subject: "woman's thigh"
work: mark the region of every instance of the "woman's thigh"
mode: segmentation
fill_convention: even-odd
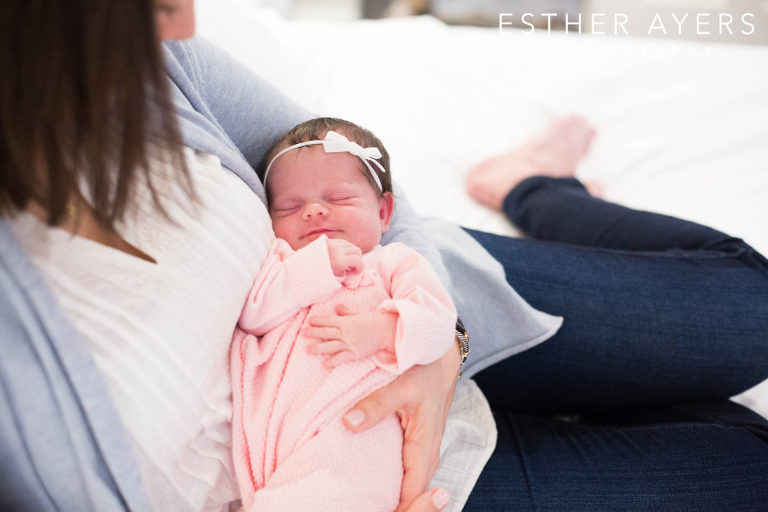
[[[464,510],[471,511],[531,510],[578,511],[716,510],[751,511],[758,510],[768,502],[768,422],[747,409],[726,400],[718,400],[642,412],[643,421],[626,418],[614,418],[611,423],[574,422],[510,413],[496,413],[499,436],[496,450],[480,477]]]
[[[505,268],[508,282],[534,307],[565,318],[559,333],[540,345],[494,365],[474,376],[495,409],[536,412],[579,412],[664,404],[690,400],[731,396],[768,377],[768,269],[747,245],[727,251],[692,251],[678,250],[638,252],[576,246],[560,243],[502,237],[492,234],[469,231]]]

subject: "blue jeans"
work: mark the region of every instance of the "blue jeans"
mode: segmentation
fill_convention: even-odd
[[[697,224],[654,213],[636,211],[591,197],[577,180],[536,177],[521,182],[504,200],[505,214],[530,238],[515,239],[474,231],[469,232],[504,265],[509,283],[533,306],[566,318],[558,334],[541,345],[498,363],[474,376],[493,408],[499,430],[498,445],[464,510],[757,510],[768,505],[768,422],[755,413],[726,399],[768,378],[768,261],[741,240]]]

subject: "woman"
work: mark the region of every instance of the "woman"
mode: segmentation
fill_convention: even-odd
[[[189,38],[195,30],[192,1],[106,2],[8,2],[2,3],[3,65],[15,72],[2,82],[2,134],[0,193],[2,265],[2,381],[2,507],[17,510],[153,510],[223,510],[237,497],[229,452],[230,395],[227,364],[230,335],[267,244],[273,238],[259,183],[252,168],[281,133],[306,115],[252,76],[231,84],[247,93],[248,106],[230,96],[217,98],[238,108],[217,120],[211,109],[216,109],[204,87],[234,64],[226,57],[207,81],[199,81],[190,48],[179,46],[167,56],[176,74],[170,83],[159,40]],[[391,389],[368,400],[350,419],[361,430],[398,408],[406,429],[404,504],[411,511],[443,509],[449,496],[441,489],[425,491],[459,370],[460,353],[453,349],[441,360],[403,375]],[[439,390],[439,401],[425,400],[423,390]]]
[[[2,222],[2,352],[0,374],[3,380],[3,503],[20,508],[150,509],[150,503],[180,503],[178,509],[206,509],[233,497],[222,449],[227,429],[226,351],[212,341],[234,323],[242,297],[238,290],[269,235],[261,227],[261,189],[251,169],[282,130],[307,116],[200,41],[171,44],[166,55],[181,132],[177,134],[152,28],[152,2],[48,3],[39,11],[32,2],[4,2],[3,65],[18,72],[3,81]],[[470,507],[486,510],[516,508],[679,508],[703,497],[707,505],[752,508],[766,497],[755,482],[766,477],[765,421],[723,398],[765,378],[765,265],[758,255],[735,240],[694,238],[697,245],[646,258],[620,250],[592,249],[472,233],[506,266],[508,278],[535,306],[566,317],[561,330],[551,340],[516,357],[508,357],[549,337],[560,322],[524,304],[504,282],[501,272],[467,235],[442,225],[431,225],[428,241],[410,212],[401,211],[392,235],[423,252],[448,281],[461,316],[474,340],[464,374],[476,373],[495,410],[500,430],[499,445],[470,499]],[[423,492],[432,470],[459,364],[457,349],[432,366],[417,367],[349,412],[349,427],[363,430],[397,409],[405,426],[403,503],[418,511],[441,508],[444,492]],[[595,201],[569,180],[523,180],[507,196],[514,219],[534,235],[593,246],[607,228],[603,222],[593,234],[573,241],[574,218],[590,219]],[[189,0],[164,0],[156,3],[157,26],[162,38],[190,37],[194,21]],[[688,310],[660,298],[669,283],[680,289],[693,282]],[[750,300],[736,304],[728,294],[715,301],[710,290],[727,285],[731,293],[750,293]],[[167,475],[167,459],[185,462],[188,473]],[[552,419],[550,413],[582,413],[581,423]],[[74,47],[48,42],[68,35],[63,26],[77,35]],[[518,175],[520,154],[500,161]],[[573,201],[580,216],[560,207],[563,193]],[[108,166],[118,166],[121,178],[104,180]],[[633,418],[616,409],[648,407]],[[226,234],[251,233],[241,246]],[[140,414],[150,402],[157,417]],[[546,155],[553,150],[545,144],[534,144]],[[682,272],[706,264],[707,272]]]

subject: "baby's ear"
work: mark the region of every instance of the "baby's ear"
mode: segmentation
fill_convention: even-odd
[[[394,210],[394,198],[391,192],[386,192],[379,199],[379,212],[381,224],[381,229],[382,233],[386,232],[389,228]]]

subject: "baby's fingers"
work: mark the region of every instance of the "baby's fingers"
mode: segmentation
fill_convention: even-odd
[[[344,258],[344,262],[346,266],[346,273],[353,274],[357,274],[361,273],[364,267],[364,262],[362,256],[358,254],[347,254]]]
[[[324,361],[324,365],[328,368],[333,368],[338,366],[355,360],[355,355],[351,352],[347,350],[347,351],[340,352],[328,358]]]
[[[347,348],[345,344],[341,341],[337,340],[333,340],[331,341],[325,341],[314,343],[309,344],[307,347],[308,352],[312,354],[330,355],[339,353]]]
[[[338,327],[332,326],[309,326],[302,329],[302,334],[306,337],[322,340],[339,340],[341,337],[341,331]]]
[[[338,316],[339,315],[331,314],[329,315],[318,315],[310,316],[307,320],[307,324],[312,327],[339,327]]]
[[[364,267],[364,261],[361,255],[354,256],[352,261],[350,273],[355,274],[360,274]]]

